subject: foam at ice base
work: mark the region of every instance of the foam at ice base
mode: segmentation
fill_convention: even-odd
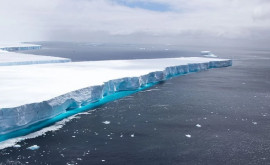
[[[147,84],[162,81],[176,75],[205,70],[211,68],[217,68],[231,66],[232,60],[221,59],[195,58],[178,58],[162,59],[140,60],[125,60],[85,62],[50,64],[38,65],[10,66],[0,67],[0,128],[0,134],[5,134],[12,131],[23,128],[39,121],[51,118],[63,113],[67,112],[67,110],[76,108],[101,100],[104,96],[113,95],[118,91],[136,90]]]

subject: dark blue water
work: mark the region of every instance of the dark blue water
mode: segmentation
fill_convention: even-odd
[[[0,151],[0,163],[5,164],[106,164],[166,164],[244,164],[270,164],[270,58],[270,53],[266,51],[254,51],[213,49],[216,54],[224,58],[234,58],[233,66],[228,68],[214,69],[175,78],[157,85],[147,90],[139,92],[127,97],[103,105],[85,114],[79,115],[58,131],[45,133],[46,135],[20,142],[21,148],[10,147]],[[33,145],[41,146],[38,150],[33,151],[26,148]],[[191,55],[197,48],[188,50]],[[104,124],[103,121],[109,121],[109,124]],[[162,56],[166,54],[160,49]],[[77,58],[72,56],[73,61]]]
[[[36,50],[20,51],[23,53],[35,54],[40,55],[63,57],[72,59],[72,61],[86,61],[109,60],[132,59],[142,59],[165,58],[169,58],[185,56],[199,56],[200,52],[181,48],[177,45],[169,45],[171,44],[163,45],[149,45],[151,44],[146,45],[142,44],[143,45],[135,44],[123,44],[101,43],[84,43],[62,42],[37,42],[36,44],[42,45],[42,49],[37,51]]]

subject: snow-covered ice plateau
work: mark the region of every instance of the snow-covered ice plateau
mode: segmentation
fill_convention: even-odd
[[[100,61],[77,62],[34,65],[0,66],[0,134],[4,134],[53,117],[66,112],[70,108],[77,108],[98,101],[106,96],[114,94],[119,91],[136,90],[150,83],[162,81],[174,76],[179,75],[206,70],[212,68],[218,68],[232,66],[232,60],[194,57],[183,58],[150,59],[136,60],[122,60]]]
[[[24,65],[37,64],[54,63],[58,63],[71,62],[71,60],[67,58],[54,57],[50,56],[45,56],[26,54],[18,53],[14,52],[10,52],[2,50],[0,50],[0,66],[4,66],[19,65]]]

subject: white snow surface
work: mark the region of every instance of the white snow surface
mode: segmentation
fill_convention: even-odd
[[[99,100],[106,96],[119,91],[130,90],[135,90],[149,83],[165,80],[169,77],[178,74],[183,74],[191,72],[195,72],[213,68],[227,67],[232,65],[232,61],[227,59],[220,59],[193,57],[185,58],[152,59],[134,60],[91,61],[85,62],[60,63],[35,65],[0,66],[0,135],[55,116],[65,112],[70,107],[76,108]]]
[[[20,65],[38,64],[51,63],[56,63],[71,62],[71,60],[67,58],[54,57],[50,56],[46,56],[34,55],[18,53],[5,51],[4,50],[0,50],[0,66]]]

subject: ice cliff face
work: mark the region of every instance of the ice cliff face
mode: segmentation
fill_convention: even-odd
[[[41,49],[42,46],[41,45],[27,44],[20,43],[16,44],[12,43],[14,44],[1,44],[0,46],[0,50],[11,51],[17,51],[26,50],[30,50]]]
[[[128,77],[117,79],[111,80],[106,82],[102,85],[92,86],[70,92],[48,100],[36,103],[33,103],[11,108],[4,108],[0,109],[0,134],[4,134],[15,130],[23,128],[40,121],[47,119],[52,118],[71,109],[77,108],[91,103],[96,102],[106,96],[115,94],[116,92],[130,90],[136,90],[150,83],[154,83],[156,82],[163,81],[174,76],[186,74],[192,72],[197,72],[205,70],[212,68],[216,68],[227,67],[232,65],[232,60],[224,60],[220,61],[216,60],[216,61],[205,62],[201,63],[190,63],[192,64],[173,66],[167,67],[162,71],[157,71],[153,72],[137,77]]]

